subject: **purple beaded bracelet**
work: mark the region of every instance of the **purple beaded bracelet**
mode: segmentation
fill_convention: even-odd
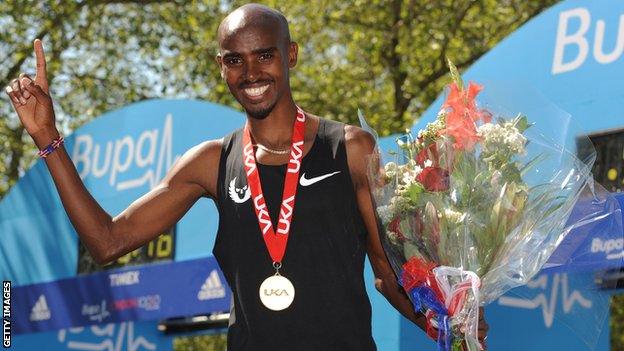
[[[62,137],[57,138],[59,139],[54,139],[50,144],[43,149],[39,151],[38,156],[42,158],[45,158],[54,151],[60,147],[64,142],[64,138]]]

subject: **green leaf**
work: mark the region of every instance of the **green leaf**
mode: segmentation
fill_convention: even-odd
[[[421,195],[425,190],[421,183],[411,183],[407,191],[408,195],[410,199],[413,203],[417,203]]]
[[[536,156],[528,162],[519,170],[521,175],[524,175],[529,171],[537,164],[545,159],[546,159],[546,155],[542,153]]]
[[[527,129],[533,125],[533,123],[529,123],[528,120],[527,116],[523,115],[518,115],[514,120],[513,125],[518,129],[520,133],[524,133]]]
[[[452,80],[456,84],[461,92],[464,88],[464,84],[460,74],[457,68],[453,63],[450,58],[447,57],[447,63],[449,67],[450,73]]]

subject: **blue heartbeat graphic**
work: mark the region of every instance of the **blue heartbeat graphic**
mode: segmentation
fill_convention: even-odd
[[[570,293],[567,274],[553,274],[550,296],[547,297],[545,293],[540,293],[531,300],[506,296],[500,297],[498,301],[499,305],[518,308],[529,309],[534,309],[541,308],[545,325],[548,329],[552,326],[559,297],[559,290],[561,286],[561,292],[563,312],[568,315],[577,302],[582,307],[588,309],[592,307],[592,301],[584,297],[580,292],[575,290]],[[528,288],[535,289],[539,288],[545,290],[548,285],[548,275],[543,275],[526,284]]]
[[[102,327],[95,325],[90,328],[93,335],[100,337],[109,337],[100,343],[93,343],[68,340],[66,348],[83,351],[114,351],[124,349],[124,340],[128,351],[140,351],[144,349],[151,351],[155,351],[157,347],[156,344],[150,343],[147,339],[142,336],[135,337],[134,325],[133,322],[123,322],[118,325],[117,331],[115,331],[116,327],[114,324],[108,324]],[[79,334],[86,330],[83,326],[77,328],[61,329],[58,334],[58,341],[65,344],[68,330],[70,334]]]

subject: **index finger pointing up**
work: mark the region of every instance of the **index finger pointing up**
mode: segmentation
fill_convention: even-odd
[[[34,47],[36,59],[36,71],[35,82],[39,84],[43,90],[47,92],[48,88],[46,73],[46,63],[43,45],[40,39],[36,39],[34,42]]]

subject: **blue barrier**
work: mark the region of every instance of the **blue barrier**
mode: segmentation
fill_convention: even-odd
[[[12,313],[13,329],[16,334],[53,330],[104,323],[116,323],[126,321],[145,321],[230,311],[231,292],[214,258],[209,257],[188,261],[154,264],[102,272],[44,283],[14,287],[12,295],[14,303]]]

